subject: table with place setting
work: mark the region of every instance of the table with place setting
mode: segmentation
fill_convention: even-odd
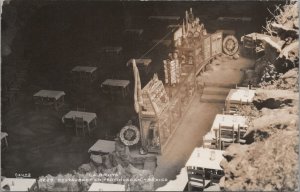
[[[211,128],[211,132],[214,133],[216,138],[217,138],[218,134],[219,128],[220,125],[229,127],[232,126],[233,126],[234,130],[237,131],[239,126],[242,127],[247,127],[247,119],[245,116],[235,115],[231,115],[217,114],[214,120],[213,124]]]
[[[39,91],[33,95],[34,100],[35,104],[37,107],[44,106],[48,106],[53,107],[57,110],[64,105],[64,99],[65,93],[64,91],[48,90],[41,90]]]
[[[207,148],[197,147],[199,148],[195,148],[187,162],[185,166],[187,167],[200,168],[218,170],[222,170],[221,166],[220,168],[220,163],[224,157],[223,156],[224,151],[220,150],[216,150]]]
[[[225,104],[227,111],[230,108],[231,104],[248,104],[253,102],[253,99],[255,95],[255,90],[250,89],[246,87],[242,87],[235,89],[231,89],[227,97],[226,96]]]
[[[97,127],[97,117],[96,113],[80,111],[70,111],[62,117],[62,122],[64,123],[65,127],[71,127],[75,128],[75,119],[78,118],[82,118],[82,120],[86,125],[86,127],[89,132]]]

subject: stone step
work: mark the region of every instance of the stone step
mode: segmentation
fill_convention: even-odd
[[[209,103],[221,103],[225,104],[225,100],[227,96],[228,95],[207,95],[203,94],[201,97],[200,101],[202,102]]]
[[[227,83],[215,82],[211,82],[205,81],[204,84],[205,87],[215,87],[230,88],[235,88],[236,86],[236,84],[234,83]]]
[[[230,90],[230,88],[216,87],[205,87],[203,91],[203,94],[208,95],[228,95],[228,94]]]

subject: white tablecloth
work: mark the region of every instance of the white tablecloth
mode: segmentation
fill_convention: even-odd
[[[9,135],[5,132],[1,132],[1,140],[4,138],[8,136]]]
[[[128,32],[131,33],[135,33],[139,35],[141,35],[142,34],[144,30],[142,29],[127,29],[123,32],[128,33]]]
[[[101,183],[93,183],[90,187],[88,191],[125,191],[125,185],[117,184]]]
[[[109,47],[103,47],[102,50],[106,52],[114,52],[118,54],[122,51],[123,48],[119,46],[115,47],[111,47],[107,46]]]
[[[103,140],[99,140],[87,151],[90,152],[97,152],[110,153],[114,151],[115,151],[115,141]]]
[[[57,100],[61,97],[65,95],[65,92],[63,91],[46,90],[45,90],[41,90],[33,95],[36,97],[44,97],[55,98]]]
[[[9,185],[10,189],[10,191],[28,191],[28,189],[31,189],[36,182],[36,179],[24,178],[4,178],[4,179],[1,183],[1,190],[5,185]]]
[[[226,102],[230,102],[229,103],[233,102],[237,103],[238,102],[246,103],[250,103],[252,102],[255,95],[255,90],[250,90],[247,88],[241,88],[237,89],[231,89],[226,99]]]
[[[216,150],[200,147],[202,148],[195,148],[187,162],[185,166],[188,167],[198,167],[202,168],[218,170],[222,170],[221,166],[220,168],[220,163],[222,160],[224,151],[220,150]],[[215,157],[212,161],[210,158],[211,158],[211,152],[213,152]]]
[[[97,116],[95,113],[87,112],[75,111],[71,111],[69,112],[65,115],[63,117],[63,123],[65,118],[70,119],[72,119],[76,117],[81,118],[83,118],[84,121],[88,123],[89,123],[94,120]]]
[[[77,66],[73,68],[72,71],[73,72],[81,72],[92,73],[97,70],[97,67],[82,66]]]
[[[242,126],[243,127],[247,127],[246,122],[246,117],[237,115],[229,115],[217,114],[214,120],[211,130],[213,133],[215,130],[219,130],[219,125],[228,126],[234,126],[234,130],[237,131],[238,131],[238,125]]]
[[[106,79],[102,84],[102,85],[111,86],[121,87],[125,88],[130,82],[129,80],[124,80],[110,79]]]

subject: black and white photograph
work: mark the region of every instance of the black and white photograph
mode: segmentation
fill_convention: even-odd
[[[171,1],[53,0],[1,0],[1,7],[1,187],[1,191],[46,192],[133,191],[299,191],[299,81],[299,6],[297,0],[223,0]]]

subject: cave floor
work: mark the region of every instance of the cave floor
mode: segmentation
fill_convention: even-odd
[[[105,131],[112,127],[120,127],[126,122],[120,122],[118,126],[113,126],[111,123],[117,112],[128,114],[126,105],[119,105],[107,112],[106,123],[100,127],[91,137],[76,137],[72,130],[66,130],[61,121],[61,117],[70,109],[66,109],[58,113],[51,110],[35,110],[32,104],[32,96],[33,90],[28,89],[17,103],[11,109],[5,116],[3,123],[7,126],[9,146],[7,150],[3,152],[2,162],[1,164],[3,175],[10,177],[14,177],[15,173],[31,173],[31,177],[37,177],[41,175],[65,173],[78,168],[81,164],[89,161],[87,150],[95,141],[103,136]],[[200,94],[198,93],[194,98],[180,125],[169,142],[163,154],[158,157],[158,166],[155,173],[156,178],[161,178],[174,179],[187,160],[193,149],[197,146],[201,146],[202,142],[202,138],[209,130],[212,122],[216,114],[222,112],[223,104],[219,103],[200,103]],[[239,83],[242,77],[241,68],[251,68],[253,61],[243,58],[236,60],[222,61],[220,65],[214,65],[212,70],[207,70],[203,75],[207,81],[233,83],[231,84]],[[158,182],[155,187],[163,186],[164,182]],[[92,104],[98,101],[89,99]],[[97,114],[101,114],[100,110]],[[102,123],[98,122],[99,126]]]

